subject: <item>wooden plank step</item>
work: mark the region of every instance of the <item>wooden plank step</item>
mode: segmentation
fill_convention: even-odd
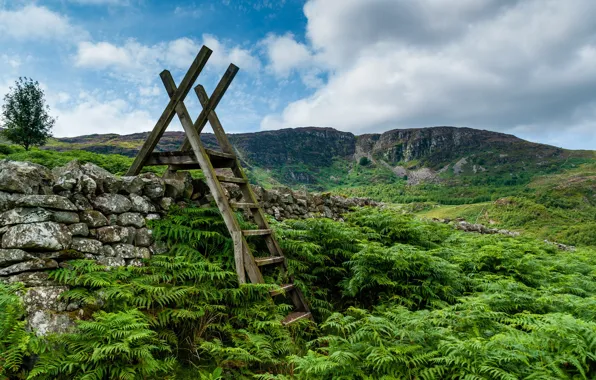
[[[275,264],[283,263],[285,259],[283,256],[271,256],[269,257],[259,257],[255,258],[255,263],[256,261],[257,266],[261,266]]]
[[[248,183],[248,180],[243,178],[232,177],[224,176],[217,176],[217,179],[221,182],[233,183],[240,184],[244,184]]]
[[[173,151],[169,152],[155,152],[150,154],[144,166],[171,165],[177,165],[181,166],[192,165],[199,166],[199,164],[192,152]]]
[[[287,325],[295,322],[299,320],[307,318],[311,318],[311,313],[309,312],[291,312],[286,316],[282,322],[283,325]]]
[[[241,208],[256,209],[260,207],[259,203],[241,202],[234,202],[234,201],[229,203],[231,207],[236,208]]]
[[[272,234],[272,230],[270,229],[257,229],[255,230],[243,230],[242,232],[244,236],[259,236],[270,235]]]
[[[235,155],[230,153],[226,153],[219,151],[214,150],[205,148],[205,150],[209,156],[214,157],[216,157],[224,159],[236,159],[236,157]]]
[[[286,294],[291,291],[294,290],[294,284],[282,284],[281,286],[280,284],[280,289],[278,289],[270,291],[270,295],[273,296],[281,295],[282,294]]]

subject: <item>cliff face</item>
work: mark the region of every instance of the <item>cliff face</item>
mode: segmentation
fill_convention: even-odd
[[[377,167],[392,171],[397,177],[407,177],[416,182],[438,180],[438,174],[448,171],[454,175],[473,174],[486,171],[508,175],[528,168],[555,164],[569,155],[563,149],[525,141],[511,135],[468,128],[442,127],[391,130],[381,134],[367,134],[358,136],[330,128],[309,127],[250,133],[230,134],[229,138],[247,167],[267,170],[277,181],[287,184],[311,184],[321,183],[323,174],[333,178],[345,176],[365,156],[372,164],[369,168]],[[59,150],[80,149],[101,153],[117,153],[133,157],[145,141],[148,132],[128,135],[93,135],[71,138],[57,139],[47,148]],[[166,151],[177,150],[185,136],[182,132],[165,132],[156,150]],[[202,134],[202,139],[207,147],[217,147],[214,134]],[[342,168],[332,167],[337,160],[341,161]]]

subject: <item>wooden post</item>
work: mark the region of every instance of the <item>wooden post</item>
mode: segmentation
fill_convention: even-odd
[[[175,93],[170,95],[170,100],[149,136],[140,150],[133,163],[126,174],[127,176],[138,175],[150,153],[154,150],[157,144],[176,113],[175,108],[178,103],[184,100],[212,53],[210,49],[203,45],[196,57]]]

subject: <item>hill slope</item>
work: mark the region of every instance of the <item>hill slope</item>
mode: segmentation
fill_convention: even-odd
[[[392,130],[381,134],[356,135],[329,128],[306,127],[230,135],[230,139],[244,162],[252,171],[253,175],[267,182],[306,186],[311,189],[324,190],[336,187],[375,183],[392,183],[406,177],[410,183],[447,181],[454,177],[474,177],[483,181],[512,182],[525,182],[536,173],[543,174],[557,172],[562,165],[582,163],[594,158],[594,152],[567,150],[547,145],[528,142],[511,135],[468,128],[440,127]],[[133,157],[149,133],[138,133],[129,135],[99,134],[68,138],[53,139],[47,148],[60,151],[78,149],[100,153],[119,154]],[[183,132],[165,132],[157,150],[177,150],[184,136]],[[206,146],[215,146],[216,142],[213,134],[203,134],[203,139]]]

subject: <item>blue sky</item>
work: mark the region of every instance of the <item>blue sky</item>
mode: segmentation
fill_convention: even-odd
[[[0,0],[0,95],[4,94],[18,76],[32,77],[42,84],[53,113],[58,119],[54,132],[58,137],[95,133],[132,133],[151,129],[168,100],[157,74],[163,69],[170,69],[178,82],[203,43],[215,51],[198,81],[211,91],[231,61],[241,69],[217,111],[228,132],[242,132],[314,125],[332,127],[357,134],[386,131],[390,129],[450,125],[501,131],[534,141],[570,148],[596,149],[596,26],[591,18],[596,12],[596,2],[589,0],[418,0],[232,0],[188,1],[124,0]],[[186,103],[192,115],[197,115],[201,108],[191,93]],[[170,128],[181,129],[177,122]]]

